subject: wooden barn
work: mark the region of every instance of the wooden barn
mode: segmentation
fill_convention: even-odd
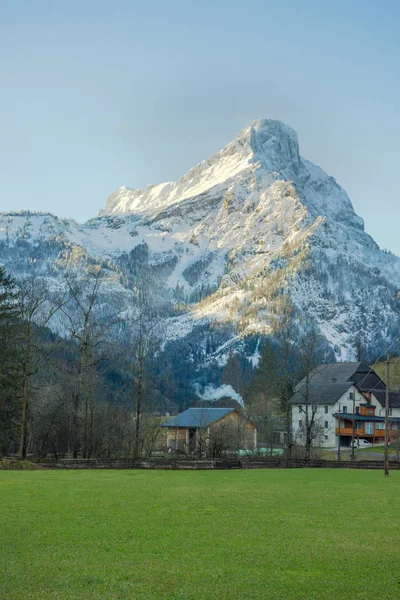
[[[225,452],[240,450],[254,450],[257,445],[257,431],[255,425],[244,416],[242,412],[234,408],[190,408],[163,424],[167,429],[167,445],[170,451],[180,451],[190,454],[211,454],[215,456]]]

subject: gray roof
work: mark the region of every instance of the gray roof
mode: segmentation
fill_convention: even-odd
[[[392,408],[400,408],[400,392],[398,391],[390,390],[389,397],[389,407]],[[372,394],[375,396],[382,406],[385,406],[385,390],[372,390]]]
[[[385,422],[385,416],[371,416],[349,413],[334,413],[334,417],[353,421],[354,418],[356,421],[379,422]],[[400,417],[389,416],[389,422],[400,422]]]
[[[199,428],[199,427],[204,428],[208,427],[213,423],[219,420],[226,415],[234,411],[234,408],[189,408],[167,422],[163,423],[163,426],[168,427]]]
[[[350,363],[338,363],[324,364],[317,367],[311,372],[309,383],[309,395],[308,402],[311,404],[333,404],[353,385],[352,376],[363,363],[357,362]],[[306,379],[305,377],[295,388],[291,401],[294,404],[303,404],[305,401]]]
[[[385,384],[373,369],[363,362],[351,362],[347,363],[338,363],[324,364],[317,367],[312,371],[309,381],[309,395],[308,402],[311,404],[325,404],[327,405],[336,403],[346,392],[353,385],[361,392],[371,392],[379,401],[383,406],[385,402]],[[304,378],[295,388],[291,401],[294,404],[301,404],[305,403],[306,378]],[[400,392],[391,390],[389,398],[389,407],[400,407]]]

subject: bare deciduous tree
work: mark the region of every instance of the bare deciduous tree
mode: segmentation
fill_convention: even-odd
[[[300,343],[300,358],[301,368],[304,375],[304,381],[299,391],[303,399],[302,403],[299,407],[305,416],[304,434],[305,442],[305,460],[310,460],[311,456],[311,451],[313,444],[320,434],[319,422],[317,422],[318,406],[318,399],[311,399],[311,391],[310,387],[318,362],[318,351],[320,343],[320,335],[314,330],[310,330],[302,339]]]
[[[287,458],[290,460],[292,456],[293,440],[292,423],[292,409],[291,400],[299,374],[299,368],[297,362],[297,353],[294,341],[298,335],[298,330],[293,315],[293,309],[290,304],[286,304],[284,309],[281,314],[279,321],[279,325],[275,332],[276,344],[276,352],[277,368],[275,384],[282,411],[284,416],[285,430],[285,443],[287,451]]]
[[[0,266],[0,452],[8,453],[15,450],[18,435],[19,413],[18,391],[20,374],[19,367],[20,358],[17,345],[17,334],[20,315],[18,308],[17,297],[18,291],[15,282],[9,277],[4,269]]]
[[[94,414],[96,403],[96,390],[99,380],[97,370],[99,366],[106,358],[107,335],[109,331],[119,321],[119,315],[110,309],[100,309],[101,292],[106,278],[105,271],[99,266],[89,269],[84,278],[79,278],[73,273],[68,273],[65,278],[69,294],[69,300],[68,305],[62,309],[68,325],[71,338],[76,342],[77,350],[77,359],[75,367],[72,371],[71,376],[73,380],[71,388],[72,398],[72,423],[71,432],[73,457],[77,458],[81,446],[85,457],[91,454],[92,449]],[[81,422],[83,431],[82,442],[80,437]]]
[[[293,395],[295,385],[298,381],[300,370],[297,343],[299,336],[298,328],[293,315],[293,309],[289,301],[285,301],[279,314],[275,316],[273,324],[273,339],[265,341],[262,351],[261,359],[255,373],[250,396],[251,409],[257,420],[260,433],[266,443],[272,444],[277,440],[278,434],[283,433],[287,456],[290,460],[294,443],[292,429],[292,410],[291,399]],[[278,413],[282,413],[280,419]]]
[[[128,343],[130,348],[129,353],[129,359],[133,378],[134,392],[136,397],[135,414],[135,431],[133,453],[134,460],[139,458],[143,441],[141,435],[141,424],[143,409],[145,403],[144,398],[146,368],[148,360],[154,355],[161,342],[159,327],[161,320],[149,294],[149,288],[147,279],[143,274],[137,279],[137,284],[134,289],[135,295],[135,301],[129,321]]]
[[[21,402],[20,435],[19,453],[22,458],[26,458],[27,450],[27,437],[30,403],[34,394],[33,379],[39,371],[45,360],[49,358],[52,348],[43,344],[42,336],[55,314],[64,306],[66,301],[65,296],[55,298],[51,293],[46,283],[37,276],[32,276],[18,282],[17,286],[18,292],[18,309],[21,321],[19,329],[18,342],[21,365],[21,392],[20,396]]]

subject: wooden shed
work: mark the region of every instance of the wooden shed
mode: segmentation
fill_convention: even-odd
[[[255,449],[257,445],[257,431],[255,425],[240,411],[234,408],[190,408],[163,424],[167,429],[167,446],[172,451],[182,451],[189,454],[196,453],[202,454],[208,452],[215,455],[230,451]]]

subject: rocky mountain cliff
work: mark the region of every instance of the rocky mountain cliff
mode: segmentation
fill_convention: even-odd
[[[110,196],[100,214],[83,225],[48,214],[4,213],[0,214],[0,260],[17,278],[34,271],[57,285],[61,272],[72,267],[83,272],[93,262],[102,263],[107,270],[109,302],[117,295],[128,298],[132,293],[137,265],[144,262],[157,290],[167,300],[165,312],[165,339],[171,342],[189,339],[201,349],[203,363],[223,362],[231,349],[250,352],[244,340],[270,333],[286,298],[290,298],[301,321],[314,323],[326,339],[327,347],[338,360],[354,358],[357,338],[371,351],[381,349],[397,332],[399,313],[397,294],[400,284],[400,259],[381,250],[365,231],[362,219],[355,214],[350,199],[333,177],[300,156],[297,135],[289,126],[275,120],[261,120],[253,123],[222,150],[196,166],[177,182],[168,182],[137,191],[122,187]],[[214,344],[207,343],[204,330],[221,331]]]

